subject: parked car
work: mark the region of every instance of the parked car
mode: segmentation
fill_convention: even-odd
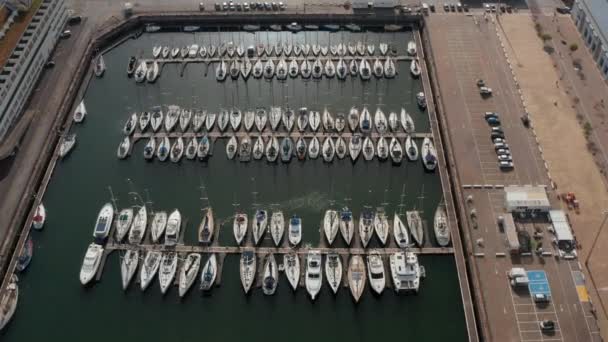
[[[495,150],[497,151],[501,149],[505,149],[507,150],[509,149],[509,145],[503,142],[498,142],[500,143],[494,143]]]
[[[51,68],[55,66],[55,62],[52,60],[50,60],[48,61],[44,64],[45,69],[46,68]]]
[[[81,23],[82,19],[83,18],[79,15],[74,15],[76,16],[71,16],[68,20],[68,24],[71,25],[75,25]]]
[[[569,7],[563,6],[565,7],[557,7],[556,10],[558,13],[563,14],[568,14],[572,11],[571,10]]]
[[[504,170],[506,170],[513,169],[514,165],[512,161],[499,161],[499,167]]]
[[[450,4],[450,9],[453,13],[454,12],[456,11],[456,7],[455,4],[451,3],[453,4]]]
[[[501,123],[499,118],[495,117],[490,117],[486,119],[487,123],[492,126],[500,125]]]
[[[500,138],[504,139],[505,138],[505,134],[501,132],[492,132],[490,136],[491,136],[492,139]]]
[[[456,6],[458,12],[462,12],[462,5],[459,1]]]
[[[483,95],[487,96],[492,95],[492,89],[488,87],[484,86],[483,86],[479,88],[481,96],[482,95]]]
[[[542,293],[536,293],[533,295],[533,299],[535,303],[545,303],[550,301],[550,296],[546,294]]]
[[[60,38],[66,39],[70,37],[71,37],[71,32],[70,30],[66,30],[64,31],[60,34]]]
[[[501,154],[502,155],[498,155],[497,157],[499,161],[512,161],[512,159],[511,155]]]
[[[499,132],[504,134],[504,132],[501,126],[496,126],[491,128],[491,132]]]
[[[506,140],[503,138],[494,138],[493,141],[494,144],[501,143],[506,144]]]
[[[539,323],[539,325],[541,330],[544,331],[552,331],[555,329],[555,325],[554,321],[550,320],[544,320]]]
[[[510,150],[507,148],[498,148],[500,149],[496,149],[496,154],[499,155],[510,155]]]
[[[284,10],[286,9],[286,5],[282,2],[279,2],[279,8],[280,10]]]
[[[484,117],[486,120],[491,117],[497,118],[497,119],[499,118],[499,114],[496,112],[489,112],[489,111],[484,113]]]
[[[443,7],[445,12],[449,12],[450,8],[448,3],[444,3],[444,6]]]

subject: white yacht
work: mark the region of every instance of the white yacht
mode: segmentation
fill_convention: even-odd
[[[275,244],[278,248],[280,244],[283,237],[284,231],[284,217],[282,211],[274,211],[271,216],[270,228],[270,232],[273,240]]]
[[[324,108],[322,119],[323,129],[324,127],[325,132],[332,132],[335,128],[335,121],[333,116],[329,111],[327,108]]]
[[[413,133],[415,131],[415,127],[413,119],[409,113],[403,108],[402,107],[400,114],[400,118],[401,124],[405,132],[409,133]]]
[[[262,108],[257,108],[254,116],[254,120],[256,128],[259,132],[263,132],[266,126],[266,125],[268,118],[266,110]]]
[[[386,280],[385,276],[384,265],[381,256],[378,252],[372,252],[368,257],[368,275],[371,287],[374,292],[379,295],[382,294],[386,284]]]
[[[396,137],[392,137],[390,142],[389,145],[389,153],[392,160],[393,164],[398,165],[402,162],[403,156],[403,148],[401,144],[397,138]]]
[[[374,218],[374,229],[379,240],[382,246],[386,244],[389,232],[389,226],[386,214],[384,208],[379,207]]]
[[[293,290],[297,290],[298,285],[300,277],[300,263],[299,256],[295,253],[288,253],[283,255],[283,261],[284,271],[287,278]]]
[[[165,130],[166,132],[170,132],[173,130],[177,123],[178,123],[181,111],[180,107],[173,105],[172,105],[168,107],[167,116],[166,114],[165,119],[164,123],[165,125]]]
[[[431,140],[426,136],[423,141],[422,148],[422,160],[425,168],[429,171],[435,170],[438,162],[437,159],[437,153],[433,144]]]
[[[384,76],[387,78],[391,79],[395,77],[397,73],[397,70],[393,61],[390,57],[387,57],[387,58],[384,63]]]
[[[118,218],[116,223],[115,238],[117,242],[121,242],[127,234],[132,223],[134,213],[132,208],[126,208],[119,211]]]
[[[404,148],[407,156],[410,161],[414,161],[418,159],[418,148],[415,141],[408,135],[405,141],[405,146]]]
[[[142,112],[138,119],[140,131],[143,132],[145,132],[150,123],[151,116],[150,113],[151,112],[145,111],[143,112]]]
[[[258,136],[253,146],[253,148],[252,155],[255,160],[260,160],[264,155],[265,144],[264,140],[262,136]]]
[[[268,120],[270,124],[272,131],[276,131],[278,129],[280,122],[281,124],[282,117],[281,108],[279,107],[270,107],[270,110]]]
[[[359,233],[362,245],[365,248],[368,244],[373,234],[374,230],[374,213],[370,210],[365,207],[361,213],[359,224]]]
[[[136,69],[134,75],[134,77],[137,83],[141,83],[142,82],[146,79],[148,67],[145,61],[141,61],[137,68]]]
[[[287,132],[291,132],[292,129],[295,123],[295,118],[296,120],[295,114],[293,110],[289,108],[286,108],[282,115],[282,122]]]
[[[366,133],[370,133],[372,129],[372,121],[371,116],[367,107],[365,106],[364,106],[360,116],[359,117],[359,126],[361,130],[361,132]]]
[[[295,215],[293,215],[289,222],[289,234],[288,238],[291,245],[296,246],[301,242],[302,234],[302,222],[301,218]]]
[[[313,110],[309,111],[309,125],[312,131],[315,132],[319,129],[321,118],[319,111],[311,111]]]
[[[355,162],[358,157],[362,149],[362,140],[361,135],[357,134],[353,134],[349,141],[349,148],[348,146],[350,156],[352,161]]]
[[[218,129],[222,132],[224,132],[227,128],[230,123],[230,114],[228,110],[224,109],[221,109],[218,115],[217,122]]]
[[[375,152],[373,142],[370,137],[365,137],[364,142],[363,140],[362,150],[363,156],[366,161],[370,161],[374,158]]]
[[[366,271],[365,264],[362,257],[359,255],[353,255],[350,259],[348,270],[348,279],[349,287],[355,303],[358,303],[363,292],[365,287],[366,279]]]
[[[159,272],[159,277],[158,275],[160,285],[161,293],[165,294],[168,289],[172,284],[175,277],[176,272],[177,268],[177,252],[166,252],[162,254]]]
[[[424,233],[422,221],[419,212],[414,210],[415,211],[406,211],[407,224],[409,228],[413,238],[417,245],[421,247],[423,246],[424,238]]]
[[[267,211],[265,210],[257,209],[253,217],[253,223],[252,228],[254,240],[254,244],[257,245],[259,244],[267,229],[267,225],[268,217]]]
[[[389,113],[388,120],[388,128],[389,126],[391,132],[398,132],[399,130],[400,125],[399,123],[399,119],[396,112],[392,111]]]
[[[159,65],[157,61],[153,61],[151,67],[147,69],[146,76],[146,80],[150,83],[152,83],[156,81],[160,73]]]
[[[119,146],[117,150],[117,156],[119,159],[123,159],[127,157],[129,151],[131,146],[131,142],[129,137],[127,136],[128,137],[124,137]]]
[[[416,293],[419,291],[420,279],[423,275],[424,271],[423,267],[419,265],[417,256],[412,252],[398,252],[390,256],[390,265],[394,290],[396,293],[410,291]]]
[[[0,331],[9,323],[15,313],[18,302],[19,294],[18,279],[16,275],[12,274],[9,282],[5,290],[0,298]]]
[[[435,212],[434,219],[434,231],[437,242],[441,247],[446,247],[450,242],[450,230],[448,225],[447,216],[443,204],[439,204]]]
[[[149,160],[153,158],[155,154],[156,150],[156,140],[154,137],[150,137],[144,148],[144,152],[143,152],[145,160]]]
[[[374,116],[374,123],[377,131],[382,135],[387,132],[388,126],[387,120],[385,115],[381,109],[377,107],[377,110]]]
[[[313,136],[308,146],[308,155],[310,159],[314,159],[318,158],[320,151],[320,143],[317,137]]]
[[[346,143],[342,137],[340,136],[339,136],[336,141],[335,146],[336,155],[338,158],[339,159],[344,159],[344,158],[346,155],[347,151],[347,147]]]
[[[271,136],[271,137],[268,141],[265,150],[265,154],[268,162],[274,162],[277,160],[279,153],[279,144],[278,140],[275,136]]]
[[[338,79],[343,80],[348,76],[349,72],[348,68],[346,64],[343,59],[340,59],[337,64],[336,70],[336,74],[338,78]]]
[[[233,108],[231,112],[230,113],[230,124],[233,130],[234,131],[238,131],[242,121],[242,114],[241,110],[237,108]]]
[[[354,77],[358,76],[359,72],[359,65],[354,57],[349,63],[349,71],[350,75]]]
[[[140,269],[140,286],[142,291],[145,291],[155,276],[160,266],[162,256],[161,252],[155,251],[148,251],[146,253],[142,267]]]
[[[388,51],[388,44],[384,43],[380,43],[379,46],[379,50],[382,55],[386,55]]]
[[[252,72],[253,68],[253,65],[248,57],[246,57],[241,65],[240,75],[241,74],[244,80],[247,80]]]
[[[333,139],[329,136],[327,137],[326,137],[323,143],[322,154],[323,158],[325,162],[332,162],[335,154],[335,145]]]
[[[210,254],[209,258],[205,264],[201,273],[201,281],[200,290],[205,291],[210,291],[214,285],[217,275],[217,258],[215,254]]]
[[[306,270],[305,283],[307,291],[311,297],[312,300],[314,300],[320,291],[322,284],[322,272],[321,268],[322,262],[322,257],[320,252],[316,250],[310,250],[307,257],[307,266]]]
[[[121,270],[122,286],[123,290],[126,290],[130,283],[137,269],[139,262],[139,250],[127,249],[121,261]]]
[[[242,120],[243,121],[243,125],[246,131],[249,132],[251,131],[254,125],[255,121],[255,112],[254,112],[250,110],[244,112]]]
[[[147,223],[147,211],[145,206],[141,206],[138,210],[133,220],[130,231],[129,230],[128,240],[130,244],[140,244],[142,241],[145,234]]]
[[[150,125],[154,132],[157,132],[160,128],[162,124],[164,121],[164,116],[162,111],[160,107],[156,107],[158,108],[154,108],[150,119]]]
[[[346,124],[345,114],[341,112],[340,112],[338,113],[337,113],[335,118],[334,125],[335,130],[339,133],[341,133],[344,131]]]
[[[372,72],[370,66],[370,65],[366,58],[363,58],[360,64],[359,69],[359,74],[362,80],[366,81],[370,79],[371,77]]]
[[[302,78],[307,79],[311,77],[312,73],[312,66],[310,62],[306,59],[304,59],[304,60],[300,65],[300,73],[302,76]]]
[[[79,104],[74,111],[73,116],[73,118],[74,122],[79,123],[81,123],[84,119],[87,113],[86,108],[84,102],[84,100],[82,100]]]
[[[334,294],[336,294],[340,287],[342,278],[343,270],[341,258],[337,253],[328,253],[325,264],[325,272],[327,279],[327,281]]]
[[[421,69],[419,63],[416,59],[413,59],[410,64],[410,71],[413,77],[415,78],[419,77],[421,73]]]
[[[227,67],[225,61],[222,59],[217,66],[215,71],[216,79],[221,82],[225,80],[227,76]]]
[[[262,61],[259,59],[257,59],[253,66],[252,73],[254,77],[254,78],[258,79],[262,77],[264,72],[264,69]]]
[[[123,127],[123,132],[125,136],[129,136],[130,135],[134,132],[137,125],[138,118],[136,113],[132,113],[129,117],[125,123]]]
[[[247,215],[243,212],[239,212],[234,216],[233,227],[233,232],[237,245],[241,245],[242,242],[247,233],[248,223],[248,219]]]
[[[230,64],[229,71],[229,73],[231,77],[233,80],[237,80],[239,78],[241,69],[241,65],[238,59],[234,59]]]
[[[299,72],[299,67],[298,63],[296,59],[292,59],[290,63],[289,62],[288,73],[291,78],[294,78],[298,76]]]
[[[164,211],[156,211],[153,216],[153,220],[151,226],[151,235],[153,243],[157,243],[160,239],[164,233],[167,223],[167,213]]]
[[[189,253],[186,258],[180,270],[179,279],[179,296],[182,297],[186,294],[193,284],[197,277],[201,262],[201,255],[197,253]]]
[[[238,141],[236,135],[232,135],[234,136],[231,136],[226,146],[226,152],[227,158],[231,160],[235,157],[238,150]]]
[[[181,227],[182,217],[180,211],[176,209],[169,215],[166,226],[165,239],[165,246],[172,246],[176,245],[179,239]]]
[[[263,70],[263,74],[266,79],[271,79],[274,77],[275,73],[275,67],[274,62],[270,59],[268,59],[264,66]]]
[[[407,51],[409,55],[414,56],[417,54],[417,50],[416,43],[413,41],[409,41],[407,47]]]
[[[324,230],[325,236],[329,245],[331,246],[337,235],[339,228],[339,220],[337,211],[333,210],[326,210],[324,217]]]
[[[274,295],[278,284],[278,269],[276,261],[273,253],[269,253],[266,257],[262,282],[262,290],[265,295]]]
[[[344,207],[340,213],[340,221],[339,225],[341,234],[347,246],[350,246],[354,233],[354,228],[353,215],[351,210],[347,207]]]
[[[108,235],[111,228],[114,216],[114,208],[111,203],[106,203],[101,209],[98,214],[97,219],[95,225],[93,236],[96,239],[102,240],[106,239]]]
[[[308,125],[309,118],[308,113],[308,111],[306,107],[302,107],[299,111],[296,122],[297,122],[298,131],[301,132],[305,132]]]
[[[187,159],[192,160],[196,158],[198,147],[198,142],[196,138],[197,137],[192,137],[186,146],[185,151],[185,155]]]
[[[179,116],[179,122],[180,128],[182,132],[186,132],[189,126],[192,119],[192,110],[182,109]]]
[[[287,64],[284,59],[280,59],[280,60],[277,65],[276,70],[276,76],[278,80],[286,80],[288,75],[288,68]]]
[[[183,139],[181,136],[176,139],[174,143],[171,147],[169,155],[170,155],[170,160],[175,163],[179,162],[181,159],[183,155],[184,151],[184,144]]]
[[[395,241],[400,248],[407,248],[410,244],[410,240],[409,233],[407,228],[401,219],[398,213],[395,213],[393,221],[393,234]]]
[[[248,293],[253,283],[255,282],[257,261],[255,252],[251,251],[245,251],[241,254],[240,261],[240,277],[241,281],[245,294]]]
[[[213,211],[211,207],[203,208],[203,218],[199,226],[198,233],[198,239],[200,243],[205,244],[210,244],[213,238],[214,230],[215,226],[214,225],[214,220]]]
[[[389,154],[389,147],[387,142],[385,138],[384,137],[380,137],[379,139],[378,137],[377,149],[377,153],[378,159],[382,160],[386,160],[388,158]]]
[[[323,73],[323,67],[322,62],[318,59],[316,59],[313,64],[312,67],[312,77],[316,79],[320,79],[322,77]]]
[[[380,61],[379,59],[375,59],[373,66],[373,72],[374,76],[378,78],[382,78],[384,75],[384,69],[383,65]]]
[[[205,121],[205,127],[207,131],[211,131],[215,123],[217,115],[216,113],[211,113],[211,112],[207,114]]]
[[[330,59],[328,59],[325,64],[324,68],[324,72],[325,74],[328,78],[332,78],[335,76],[336,72],[335,66],[332,60]]]
[[[82,285],[87,285],[95,276],[97,272],[104,251],[103,247],[95,243],[91,243],[88,248],[84,257],[80,272],[80,281]]]

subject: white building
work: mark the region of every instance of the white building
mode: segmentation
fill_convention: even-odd
[[[21,37],[13,48],[12,52],[6,61],[2,61],[0,75],[0,142],[4,139],[8,130],[23,110],[25,104],[40,74],[43,67],[55,46],[57,41],[68,18],[66,6],[63,0],[43,0],[39,7],[35,9],[35,14],[25,30],[21,33]],[[0,41],[0,46],[6,42]]]
[[[560,255],[567,258],[576,256],[576,243],[569,223],[566,214],[561,210],[550,210],[549,213],[549,218],[552,224],[554,231],[555,237],[555,241],[560,252]]]
[[[507,186],[504,188],[505,194],[505,205],[507,212],[518,212],[522,213],[541,212],[547,213],[551,207],[544,187],[540,186]]]
[[[575,0],[571,14],[577,28],[581,34],[586,46],[590,52],[604,78],[608,80],[608,0]]]

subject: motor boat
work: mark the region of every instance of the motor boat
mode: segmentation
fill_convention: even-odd
[[[100,264],[104,249],[103,247],[95,243],[91,243],[88,247],[84,257],[80,272],[80,281],[82,285],[86,285],[90,283],[95,277]]]
[[[417,54],[417,50],[416,43],[413,41],[409,41],[407,47],[407,52],[410,56],[414,56]]]
[[[166,211],[155,211],[152,219],[151,230],[152,243],[158,243],[160,239],[164,234],[167,226],[167,221],[168,217]]]
[[[295,215],[293,215],[290,220],[289,223],[289,232],[288,236],[290,244],[294,246],[296,246],[301,242],[302,234],[302,222],[301,218]]]
[[[305,283],[307,291],[311,297],[312,300],[314,300],[320,291],[322,284],[322,273],[321,269],[322,261],[322,257],[320,251],[316,250],[309,250],[307,258],[307,263],[305,279]]]
[[[248,225],[248,219],[247,215],[243,212],[238,212],[235,216],[233,222],[233,232],[235,240],[238,245],[242,245],[241,244],[247,233]]]
[[[368,255],[367,261],[368,261],[367,269],[368,271],[368,276],[370,283],[372,289],[376,294],[381,295],[386,285],[386,280],[383,261],[381,255],[375,251]]]
[[[131,56],[129,59],[127,69],[127,74],[130,78],[134,73],[136,69],[137,61],[137,60],[135,56]],[[165,56],[164,58],[166,58]],[[164,50],[163,51],[164,53]]]
[[[42,230],[43,227],[46,219],[46,211],[44,206],[41,202],[37,207],[32,221],[32,227],[36,230]]]
[[[416,99],[417,103],[420,109],[425,110],[427,106],[425,94],[423,92],[419,92],[418,94],[417,92]]]
[[[111,229],[114,216],[114,208],[111,203],[106,203],[101,209],[98,214],[94,229],[93,237],[99,241],[103,241],[108,237],[110,229]]]

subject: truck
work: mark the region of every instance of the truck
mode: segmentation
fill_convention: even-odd
[[[508,247],[510,253],[520,253],[520,245],[516,227],[511,213],[508,213],[503,216],[499,216],[498,221],[499,226],[506,235]]]

